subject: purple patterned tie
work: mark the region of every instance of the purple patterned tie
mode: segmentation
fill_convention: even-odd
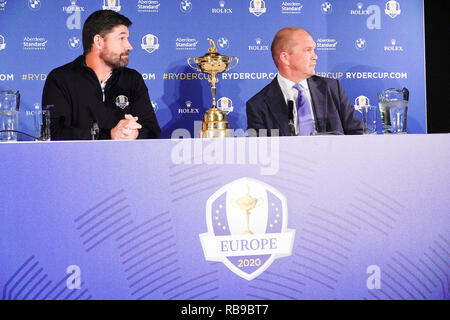
[[[299,84],[296,84],[292,87],[298,90],[297,107],[297,113],[300,135],[303,136],[307,136],[311,135],[314,131],[314,122],[312,117],[310,104],[303,90]]]

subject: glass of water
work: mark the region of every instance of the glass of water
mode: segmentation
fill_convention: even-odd
[[[382,126],[383,134],[406,134],[407,130],[407,117],[408,109],[409,93],[408,89],[405,88],[401,89],[389,89],[385,90],[378,94],[379,109],[381,114]]]
[[[32,134],[37,137],[41,136],[40,135],[42,120],[42,113],[41,108],[39,103],[35,103],[32,108],[31,112],[30,112],[33,118],[33,126],[34,126]],[[37,141],[40,139],[34,139]]]
[[[50,121],[50,107],[54,107],[52,106],[48,106],[43,110],[42,111],[42,116],[41,133],[40,137],[41,141],[49,141],[51,140]]]
[[[374,106],[367,105],[361,107],[362,120],[364,129],[364,134],[377,134],[377,117],[376,106]]]
[[[19,118],[19,110],[20,96],[19,92],[14,92],[10,90],[6,90],[4,91],[0,91],[0,141],[8,142],[17,141],[17,134]]]

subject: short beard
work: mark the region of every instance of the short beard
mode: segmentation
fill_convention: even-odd
[[[106,64],[113,69],[118,69],[123,68],[127,66],[129,62],[129,51],[128,53],[119,55],[119,59],[117,61],[113,61],[111,58],[110,60],[106,54],[102,54],[101,58],[102,58],[105,63]],[[125,57],[126,55],[126,59]]]

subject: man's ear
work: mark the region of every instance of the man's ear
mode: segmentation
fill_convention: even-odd
[[[97,50],[101,51],[104,45],[104,40],[102,36],[98,34],[96,34],[93,39],[93,47],[94,45],[96,49],[97,47]]]
[[[279,61],[283,64],[287,66],[289,66],[290,62],[289,64],[289,54],[287,52],[283,51],[279,53]]]

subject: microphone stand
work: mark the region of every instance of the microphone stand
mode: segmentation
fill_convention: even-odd
[[[99,130],[100,132],[97,122],[94,122],[91,128],[91,132],[92,140],[98,140]]]
[[[296,136],[294,121],[294,102],[291,100],[289,100],[288,103],[288,116],[289,120],[288,124],[289,130],[291,136]]]

